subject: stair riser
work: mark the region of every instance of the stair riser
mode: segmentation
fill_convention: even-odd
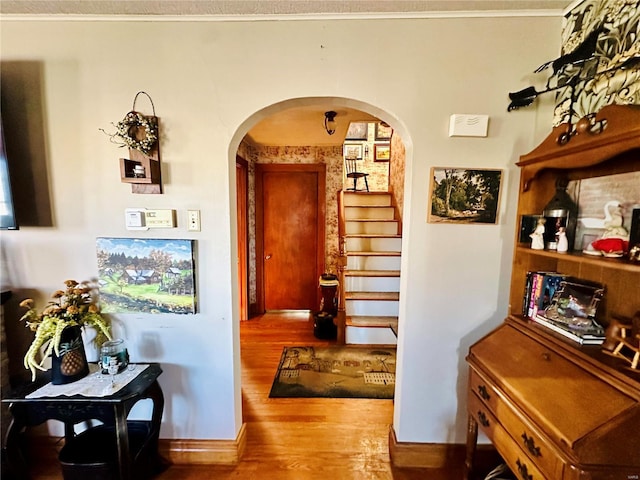
[[[391,196],[387,194],[380,194],[370,195],[360,194],[344,193],[344,206],[365,206],[369,205],[384,206],[391,206]]]
[[[346,315],[373,316],[398,316],[399,308],[399,301],[383,301],[361,300],[346,300],[345,303]]]
[[[345,292],[399,292],[400,288],[400,277],[370,277],[348,276],[345,279]]]
[[[346,221],[346,234],[389,234],[394,235],[398,233],[398,225],[396,221],[390,222],[386,222],[370,221],[362,222]]]
[[[394,219],[394,209],[391,207],[378,207],[374,208],[366,207],[345,207],[345,215],[346,219],[381,219],[390,220]]]
[[[366,251],[374,251],[372,252],[385,251],[397,252],[401,251],[402,242],[402,238],[369,238],[355,237],[355,238],[346,238],[346,246],[347,252]]]
[[[397,344],[397,339],[390,328],[379,328],[359,327],[347,326],[345,330],[345,344],[360,344],[383,345],[393,345]]]
[[[347,256],[347,270],[400,270],[401,256],[382,256],[378,257],[370,256]]]

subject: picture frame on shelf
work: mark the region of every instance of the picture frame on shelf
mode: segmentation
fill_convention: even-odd
[[[374,161],[379,162],[388,162],[390,159],[390,143],[379,144],[375,143],[374,146]]]
[[[429,200],[427,223],[482,224],[497,224],[504,173],[503,169],[495,169],[443,167],[431,167]]]
[[[351,122],[346,135],[345,140],[359,140],[364,141],[368,140],[368,122]]]
[[[602,284],[574,278],[569,278],[560,282],[559,287],[555,291],[549,305],[542,313],[544,317],[555,322],[564,324],[572,328],[579,329],[584,329],[591,328],[596,321],[598,312],[598,307],[604,295],[605,290]]]
[[[388,125],[379,122],[375,124],[375,141],[390,141],[393,131],[393,129]]]
[[[362,160],[363,156],[363,145],[360,143],[344,143],[343,146],[343,155],[345,159],[351,159]]]

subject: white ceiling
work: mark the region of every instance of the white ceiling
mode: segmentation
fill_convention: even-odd
[[[558,15],[580,0],[359,0],[203,0],[1,0],[0,5],[0,14],[12,16],[52,16],[63,17],[138,16],[174,17],[199,16],[213,20],[233,20],[237,21],[351,17],[358,18],[369,18],[426,17],[444,14],[453,15],[485,14],[523,14],[545,10]],[[251,129],[248,135],[253,142],[262,145],[286,145],[290,146],[311,145],[321,146],[342,145],[350,122],[381,120],[364,112],[351,108],[334,106],[328,99],[313,105],[298,106],[278,112],[262,120]],[[324,113],[328,110],[336,110],[337,129],[335,135],[328,135],[324,128]]]

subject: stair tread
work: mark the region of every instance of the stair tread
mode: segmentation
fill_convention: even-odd
[[[347,218],[349,219],[345,219],[345,222],[394,222],[398,223],[398,220],[394,219],[380,219],[372,218],[374,219],[368,218]]]
[[[401,251],[348,251],[346,256],[401,256]]]
[[[345,270],[344,273],[345,276],[373,277],[400,277],[400,270]]]
[[[347,316],[345,320],[345,326],[364,327],[387,327],[392,326],[397,328],[398,322],[398,316],[357,316]]]
[[[345,196],[346,195],[364,195],[368,196],[379,195],[390,195],[390,192],[380,191],[356,191],[358,192],[350,191],[344,191]]]
[[[373,204],[375,205],[345,205],[345,208],[369,208],[378,209],[382,208],[387,209],[393,209],[393,206],[389,205],[377,205]]]
[[[402,238],[402,234],[368,234],[364,233],[362,234],[347,234],[343,236],[346,238],[372,238],[376,239],[381,238],[391,238],[393,239],[398,238]]]
[[[395,301],[399,300],[399,292],[372,292],[352,291],[350,292],[345,292],[345,300],[370,300],[391,301]]]

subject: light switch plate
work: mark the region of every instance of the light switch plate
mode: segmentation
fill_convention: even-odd
[[[188,231],[201,231],[200,214],[200,210],[188,210],[187,213],[188,223],[187,227]]]

